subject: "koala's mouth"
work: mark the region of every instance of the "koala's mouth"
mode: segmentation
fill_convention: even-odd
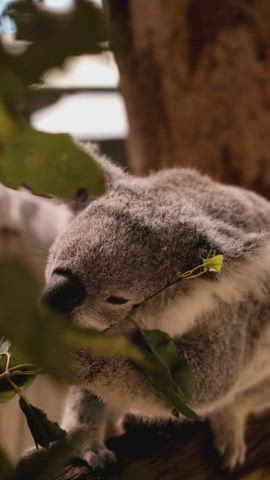
[[[111,322],[109,323],[105,321],[101,318],[95,317],[91,315],[87,314],[83,314],[77,313],[77,315],[74,311],[70,316],[72,322],[74,326],[76,326],[80,328],[93,329],[98,331],[99,332],[104,332],[109,328],[117,323],[117,321]]]

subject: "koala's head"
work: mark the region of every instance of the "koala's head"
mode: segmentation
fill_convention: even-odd
[[[145,178],[137,178],[125,173],[119,168],[102,159],[100,163],[105,172],[108,182],[108,190],[104,196],[93,200],[74,216],[64,232],[57,238],[52,247],[47,267],[45,296],[52,307],[61,312],[69,313],[76,324],[101,330],[124,319],[134,306],[141,303],[174,280],[178,271],[186,271],[201,263],[202,259],[217,252],[214,244],[208,237],[206,231],[200,229],[193,218],[191,207],[170,184],[172,177],[165,172]]]

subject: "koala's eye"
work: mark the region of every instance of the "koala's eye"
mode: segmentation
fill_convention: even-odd
[[[122,297],[114,296],[110,296],[105,300],[109,303],[116,305],[120,305],[124,304],[128,302],[128,300]]]

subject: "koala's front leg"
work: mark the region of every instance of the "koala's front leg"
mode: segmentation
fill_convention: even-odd
[[[229,405],[209,416],[210,422],[214,435],[215,446],[224,459],[224,463],[231,468],[245,461],[246,451],[245,435],[247,420],[250,415],[258,414],[270,408],[270,377],[262,381],[237,396],[232,404]]]
[[[116,461],[114,454],[105,446],[104,441],[107,416],[106,413],[106,405],[98,399],[95,395],[88,391],[77,387],[71,387],[67,399],[62,421],[62,427],[69,433],[76,431],[81,431],[86,433],[86,442],[78,458],[85,460],[93,469],[100,469],[107,465]]]
[[[217,450],[222,457],[224,465],[232,469],[238,465],[244,463],[246,455],[245,430],[247,415],[245,411],[241,409],[241,405],[236,403],[231,405],[216,413],[211,415],[209,419],[214,438],[214,443]]]
[[[235,397],[234,391],[238,381],[243,373],[245,366],[243,359],[245,356],[247,332],[243,323],[235,313],[236,305],[222,304],[209,317],[201,318],[202,323],[176,340],[180,355],[184,356],[193,373],[194,388],[191,406],[197,414],[203,418],[207,417],[210,421],[214,434],[216,447],[223,456],[225,464],[232,468],[245,460],[245,440],[244,436],[247,411],[243,407],[243,397],[240,402]]]
[[[83,460],[94,470],[98,470],[103,468],[107,465],[116,462],[113,452],[107,449],[104,443],[104,436],[106,420],[106,406],[91,393],[85,390],[75,387],[71,387],[67,399],[62,422],[62,426],[69,434],[73,432],[80,431],[86,433],[86,440],[80,452],[76,457]],[[25,452],[19,460],[17,467],[16,478],[22,480],[34,478],[34,472],[37,473],[35,469],[36,465],[35,459],[39,460],[41,466],[44,458],[46,462],[46,450],[43,448],[38,449],[32,448]]]

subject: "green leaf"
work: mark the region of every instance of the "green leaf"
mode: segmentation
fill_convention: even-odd
[[[4,451],[0,448],[0,479],[3,480],[9,480],[13,479],[15,471],[15,470],[10,460]]]
[[[142,365],[145,361],[142,353],[138,350],[126,339],[122,337],[108,337],[95,331],[75,328],[70,328],[68,323],[62,318],[37,305],[40,289],[36,279],[23,262],[17,259],[0,259],[0,331],[16,345],[17,351],[22,352],[26,360],[33,361],[59,380],[70,380],[70,349],[84,349],[97,356],[103,356],[122,355]],[[12,372],[14,373],[13,367],[19,368],[18,364],[12,364]],[[41,335],[41,332],[46,332],[46,335]],[[9,288],[12,283],[12,290]]]
[[[27,372],[36,370],[36,368],[37,368],[35,364],[14,364],[16,365],[12,365],[9,369],[9,372],[12,372],[12,374],[16,374],[17,370],[18,371],[22,372],[23,371]]]
[[[40,445],[48,449],[50,443],[47,435],[43,425],[31,404],[28,404],[23,397],[20,397],[19,402],[20,407],[23,412],[25,416],[30,430],[37,448],[39,444]]]
[[[37,301],[39,297],[41,289],[36,278],[23,261],[16,258],[2,258],[0,261],[0,330],[4,336],[11,340],[12,344],[16,346],[16,357],[20,356],[24,358],[23,363],[30,361],[35,363],[60,380],[70,378],[68,369],[69,361],[69,355],[63,337],[66,324],[65,320],[38,306]],[[46,331],[46,335],[40,334]]]
[[[178,389],[176,389],[171,377],[168,373],[168,370],[159,361],[155,359],[151,353],[145,352],[145,356],[150,366],[143,367],[142,371],[148,376],[151,382],[156,389],[163,397],[172,406],[172,410],[178,413],[179,412],[186,417],[192,420],[197,420],[198,416],[186,405],[180,392]]]
[[[140,350],[133,346],[125,337],[119,336],[106,336],[93,330],[88,329],[68,328],[65,333],[65,340],[69,347],[82,349],[88,351],[95,356],[102,357],[106,357],[116,355],[128,358],[141,365],[146,364],[144,355]]]
[[[60,426],[55,422],[50,421],[45,413],[40,409],[28,403],[24,397],[20,397],[19,402],[20,407],[26,417],[28,425],[37,447],[39,445],[48,449],[51,442],[58,441],[63,441],[66,437],[66,432],[60,428]]]
[[[13,399],[16,395],[16,393],[11,385],[7,382],[0,381],[0,403],[6,403]]]
[[[191,399],[193,387],[193,383],[192,372],[184,360],[179,355],[176,347],[172,339],[166,333],[159,330],[150,330],[140,329],[144,339],[152,353],[144,352],[148,361],[151,366],[143,369],[150,377],[154,386],[162,393],[167,400],[171,402],[172,406],[178,411],[189,418],[193,419],[197,419],[197,415],[185,404]]]
[[[29,127],[23,122],[17,123],[9,117],[8,128],[6,119],[1,118],[1,111],[4,111],[0,103],[0,130],[7,129],[5,135],[0,136],[0,182],[15,189],[22,185],[28,186],[35,193],[43,195],[53,195],[64,198],[72,198],[81,187],[88,190],[94,195],[99,195],[104,192],[104,183],[102,173],[94,160],[74,143],[70,136],[63,134],[51,134],[37,131]],[[7,117],[7,111],[4,116]]]
[[[21,0],[12,4],[10,9],[9,14],[15,21],[17,29],[17,39],[31,42],[24,53],[12,57],[7,55],[4,58],[6,64],[22,81],[26,85],[30,85],[39,81],[43,73],[49,69],[55,67],[61,67],[67,57],[76,56],[83,54],[93,54],[100,53],[103,49],[104,42],[108,40],[107,28],[102,11],[90,2],[86,0],[75,0],[74,7],[70,12],[56,14],[39,7],[38,2],[25,0]]]
[[[224,260],[224,256],[222,255],[215,255],[217,256],[203,260],[203,267],[205,272],[213,272],[220,273],[223,267]]]
[[[174,369],[171,373],[173,379],[174,385],[177,391],[179,390],[179,385],[181,386],[180,388],[181,392],[184,396],[185,402],[188,403],[191,401],[194,388],[193,376],[190,368],[187,364],[185,360],[178,356],[177,368]]]

